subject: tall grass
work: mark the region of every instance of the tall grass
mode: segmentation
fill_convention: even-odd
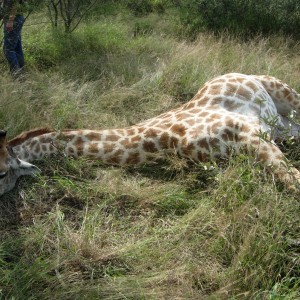
[[[171,156],[153,165],[127,168],[104,166],[100,162],[54,157],[38,163],[43,172],[39,179],[23,178],[15,189],[0,199],[0,298],[9,299],[299,299],[299,291],[299,216],[300,211],[298,195],[289,193],[258,167],[253,167],[246,157],[233,158],[210,172],[201,164],[193,164]],[[72,37],[65,38],[46,27],[24,26],[24,41],[28,64],[25,81],[12,81],[4,65],[0,65],[3,75],[0,79],[0,127],[8,130],[10,137],[33,127],[50,126],[54,128],[92,128],[123,127],[157,115],[188,100],[206,80],[223,73],[232,72],[268,74],[278,77],[300,91],[298,45],[287,39],[275,36],[242,42],[225,34],[218,38],[204,32],[192,43],[175,38],[168,20],[154,14],[137,19],[127,14],[102,17],[100,21],[86,21]],[[287,151],[297,166],[299,158],[296,146]],[[142,31],[135,29],[141,23],[152,30]]]

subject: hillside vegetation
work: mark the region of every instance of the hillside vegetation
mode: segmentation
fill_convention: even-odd
[[[15,189],[0,198],[0,299],[273,299],[300,299],[300,208],[299,193],[290,193],[259,166],[253,166],[245,155],[217,163],[213,172],[208,170],[210,165],[185,161],[172,156],[138,167],[119,168],[104,165],[97,161],[79,160],[58,156],[37,163],[43,172],[39,178],[22,178]],[[213,34],[203,30],[192,41],[183,37],[183,30],[172,10],[154,11],[146,15],[134,16],[128,9],[111,6],[108,14],[100,7],[91,12],[72,35],[65,35],[59,31],[53,31],[43,11],[31,15],[24,26],[23,37],[27,62],[26,77],[19,81],[12,80],[4,61],[0,66],[0,128],[8,130],[9,137],[13,137],[23,131],[38,127],[48,126],[55,129],[72,128],[111,128],[128,126],[157,115],[188,101],[207,80],[224,73],[269,74],[279,78],[300,92],[300,46],[295,40],[279,36],[257,37],[247,41],[232,37],[226,33]],[[296,167],[300,167],[299,145],[291,142],[283,150]]]

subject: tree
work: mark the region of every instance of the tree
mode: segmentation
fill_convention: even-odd
[[[78,26],[85,14],[95,5],[98,0],[48,0],[48,9],[51,22],[54,27],[58,27],[59,22],[60,18],[63,21],[66,33],[70,33],[74,31]]]

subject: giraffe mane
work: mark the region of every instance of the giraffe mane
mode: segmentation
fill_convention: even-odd
[[[45,134],[50,133],[55,131],[47,127],[45,128],[38,128],[24,132],[23,132],[14,138],[8,141],[7,144],[8,147],[14,147],[21,144],[25,141],[32,138]]]

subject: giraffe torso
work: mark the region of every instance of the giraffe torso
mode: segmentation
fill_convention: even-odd
[[[284,99],[280,101],[280,97],[289,96],[291,92],[298,95],[287,86],[280,86],[281,90],[276,92],[275,102],[266,87],[268,76],[245,75],[232,73],[218,77],[208,82],[198,92],[193,99],[181,107],[139,124],[146,133],[151,131],[157,137],[152,148],[159,149],[167,148],[175,151],[182,156],[189,157],[195,160],[203,160],[220,156],[227,156],[232,148],[238,150],[242,144],[248,147],[257,146],[259,142],[259,135],[261,131],[267,133],[272,139],[279,128],[285,126],[280,113],[286,114],[292,110],[292,105]],[[144,140],[151,144],[154,139],[144,136]],[[276,84],[281,81],[274,78]]]

